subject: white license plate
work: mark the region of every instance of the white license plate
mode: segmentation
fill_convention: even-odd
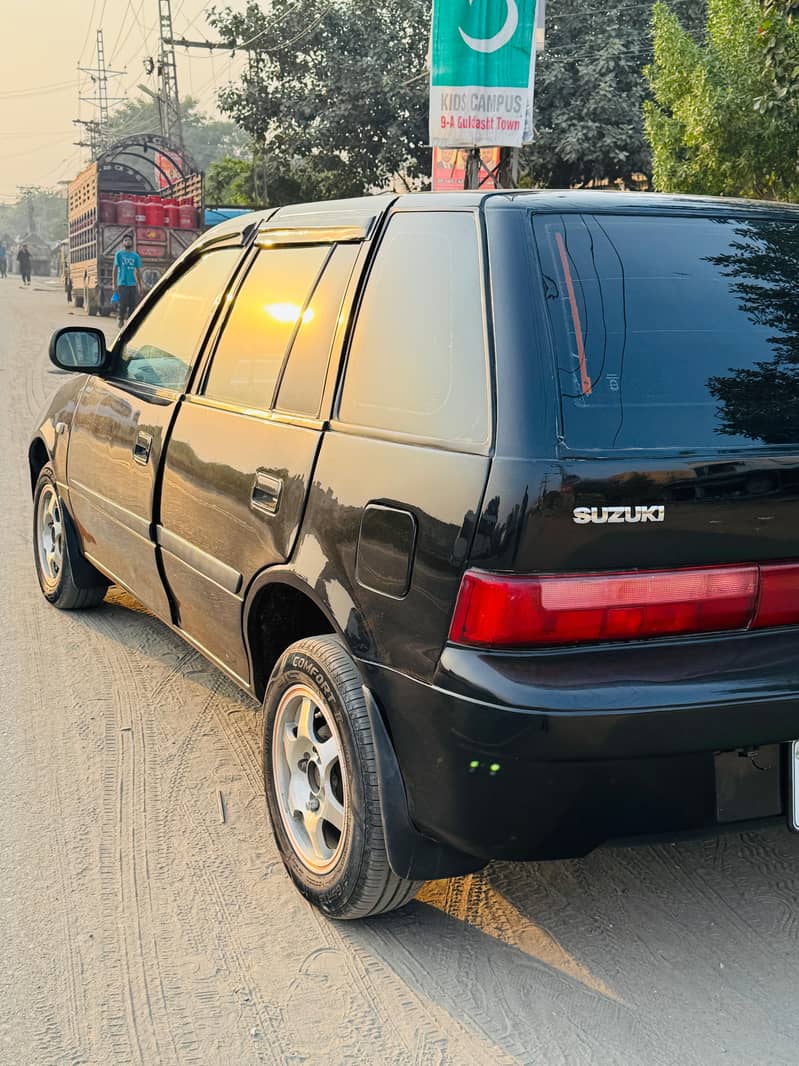
[[[793,741],[790,746],[790,802],[788,814],[789,827],[795,832],[799,832],[799,741]]]

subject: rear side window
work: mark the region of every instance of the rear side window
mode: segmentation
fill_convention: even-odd
[[[277,404],[280,410],[315,417],[319,411],[332,343],[345,292],[359,249],[357,245],[341,245],[336,247],[313,293],[294,341],[280,387]]]
[[[482,287],[477,230],[471,213],[429,213],[395,214],[379,247],[354,328],[346,369],[339,414],[341,421],[456,443],[485,444],[489,434],[489,396],[482,310]]]
[[[258,410],[269,410],[274,390],[288,346],[302,319],[310,316],[307,301],[329,251],[327,246],[277,248],[260,251],[240,288],[217,345],[204,392],[211,399]]]
[[[783,220],[574,214],[533,217],[548,318],[554,340],[565,443],[574,450],[734,447],[789,444],[799,442],[799,231],[795,223]]]

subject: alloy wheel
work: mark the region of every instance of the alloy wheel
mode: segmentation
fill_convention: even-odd
[[[64,552],[64,534],[61,504],[54,486],[47,484],[41,491],[38,502],[37,525],[37,546],[41,571],[45,582],[51,586],[55,586],[62,572]]]
[[[346,779],[340,738],[332,713],[324,701],[308,685],[296,684],[284,693],[276,710],[272,742],[272,759],[275,788],[281,819],[297,855],[307,867],[316,873],[325,873],[336,863],[343,847],[346,810]]]

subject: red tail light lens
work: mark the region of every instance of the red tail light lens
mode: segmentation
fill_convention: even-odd
[[[761,628],[796,624],[799,620],[799,564],[775,564],[761,566],[760,597],[757,613],[752,623],[752,628]]]
[[[448,638],[455,643],[496,647],[514,647],[639,639],[656,636],[744,629],[752,622],[758,600],[761,570],[753,565],[596,575],[516,577],[470,571],[464,574]],[[790,582],[799,582],[799,567],[790,567],[794,576],[772,579],[773,591],[763,598],[769,605],[763,618],[787,617]],[[799,602],[792,620],[799,621]],[[763,625],[786,624],[766,620]]]

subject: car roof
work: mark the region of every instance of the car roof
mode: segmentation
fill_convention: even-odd
[[[308,228],[361,224],[367,227],[392,207],[408,210],[499,209],[556,212],[723,216],[736,215],[781,217],[799,220],[799,205],[779,202],[663,193],[626,192],[604,189],[582,189],[542,190],[508,190],[435,193],[429,192],[398,194],[385,193],[355,198],[288,205],[244,214],[215,226],[201,238],[202,242],[247,234],[263,225]]]
[[[492,206],[514,206],[548,211],[552,210],[654,214],[717,215],[788,215],[799,219],[799,205],[781,202],[670,193],[630,192],[588,189],[584,190],[541,190],[501,192],[492,195]]]

